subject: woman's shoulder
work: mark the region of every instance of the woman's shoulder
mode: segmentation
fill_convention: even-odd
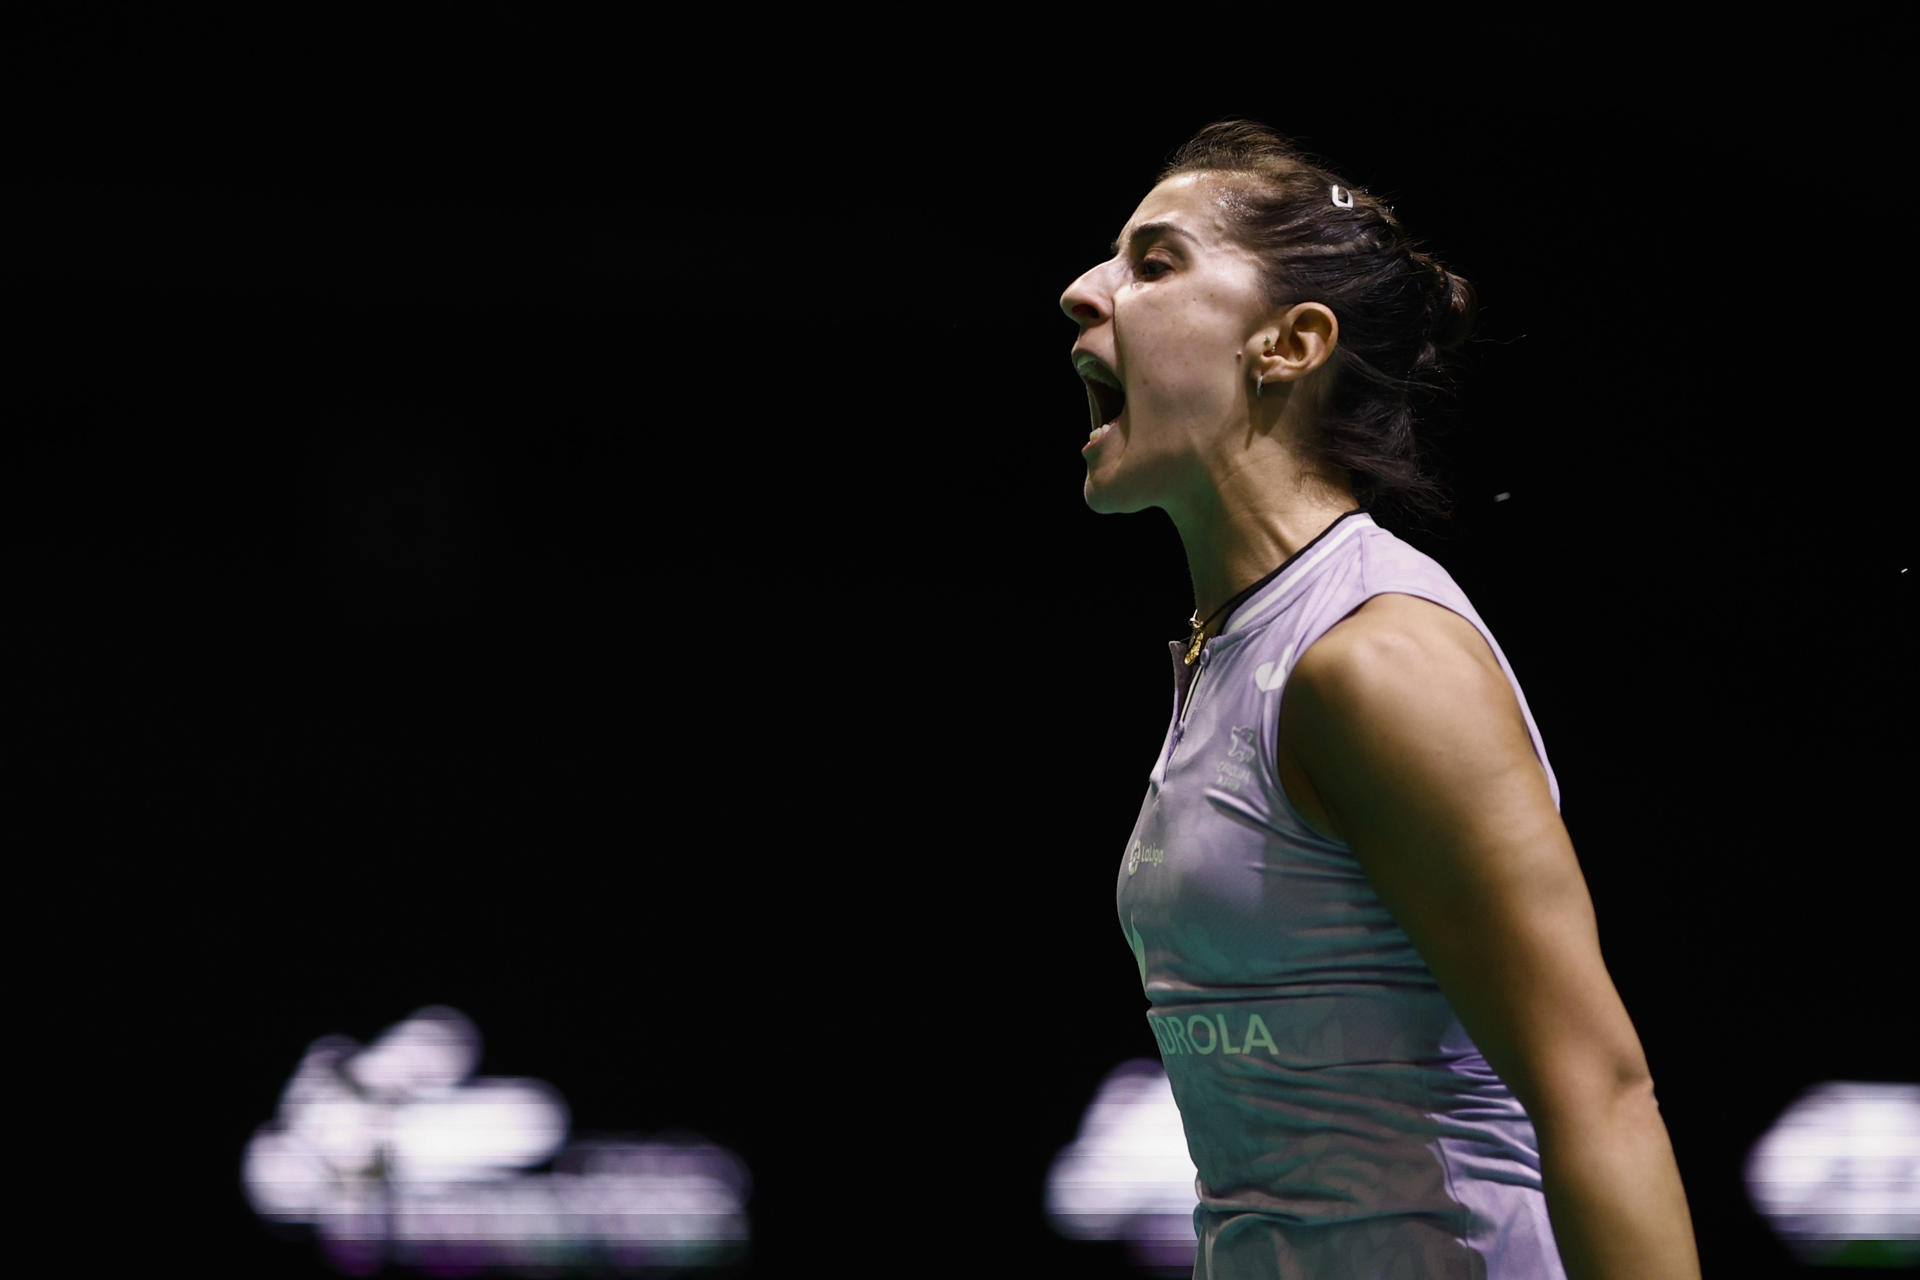
[[[1369,597],[1329,629],[1297,660],[1284,692],[1278,747],[1281,760],[1304,778],[1341,773],[1357,777],[1362,756],[1372,765],[1406,763],[1398,753],[1373,754],[1379,744],[1416,742],[1464,744],[1461,735],[1470,731],[1482,764],[1534,759],[1534,750],[1517,697],[1487,639],[1474,623],[1441,603],[1401,592],[1385,592]],[[1314,761],[1315,754],[1338,755],[1342,741],[1352,747],[1352,759]],[[1383,776],[1374,780],[1390,787],[1406,783]],[[1338,814],[1327,814],[1330,825],[1339,823]]]
[[[1324,640],[1344,631],[1348,638],[1385,635],[1397,635],[1461,643],[1477,653],[1488,648],[1477,626],[1455,609],[1425,596],[1396,590],[1384,590],[1369,597],[1327,633]]]
[[[1456,609],[1421,595],[1391,589],[1371,595],[1326,630],[1308,650],[1317,665],[1352,659],[1361,653],[1392,652],[1399,648],[1430,654],[1465,655],[1505,682],[1498,661],[1480,628]]]

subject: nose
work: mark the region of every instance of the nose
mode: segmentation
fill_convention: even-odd
[[[1084,273],[1069,286],[1060,298],[1060,306],[1063,312],[1083,330],[1092,324],[1097,323],[1109,315],[1100,279],[1100,267],[1095,267]]]

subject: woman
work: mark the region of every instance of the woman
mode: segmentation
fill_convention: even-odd
[[[1167,511],[1186,549],[1196,597],[1192,636],[1172,645],[1177,689],[1172,723],[1118,876],[1117,902],[1198,1172],[1196,1276],[1322,1278],[1692,1277],[1700,1274],[1686,1200],[1640,1043],[1603,964],[1590,899],[1558,807],[1558,787],[1524,698],[1497,643],[1444,569],[1372,521],[1370,506],[1438,507],[1412,455],[1412,404],[1470,318],[1468,285],[1415,247],[1388,209],[1253,123],[1211,125],[1180,151],[1123,229],[1111,257],[1072,283],[1060,303],[1080,329],[1072,354],[1093,406],[1084,495],[1096,512]]]

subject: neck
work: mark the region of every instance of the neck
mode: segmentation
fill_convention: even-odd
[[[1344,488],[1297,483],[1288,485],[1224,486],[1205,495],[1214,500],[1185,504],[1169,513],[1182,539],[1194,588],[1196,615],[1205,622],[1231,598],[1268,574],[1313,540],[1344,513],[1359,505]]]
[[[1344,513],[1359,506],[1344,478],[1334,482],[1310,466],[1295,442],[1312,435],[1321,392],[1316,384],[1288,384],[1251,407],[1252,417],[1232,432],[1210,432],[1211,446],[1197,449],[1198,473],[1173,502],[1163,504],[1181,537],[1194,587],[1196,614],[1204,622],[1237,594],[1263,578],[1320,535]]]

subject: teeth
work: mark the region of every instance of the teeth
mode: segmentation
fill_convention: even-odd
[[[1091,426],[1089,443],[1104,434],[1103,427],[1111,426],[1123,412],[1126,398],[1125,385],[1113,370],[1090,352],[1080,351],[1074,355],[1074,367],[1086,386]]]
[[[1112,429],[1114,424],[1110,422],[1090,431],[1088,439],[1090,443],[1102,437]]]

